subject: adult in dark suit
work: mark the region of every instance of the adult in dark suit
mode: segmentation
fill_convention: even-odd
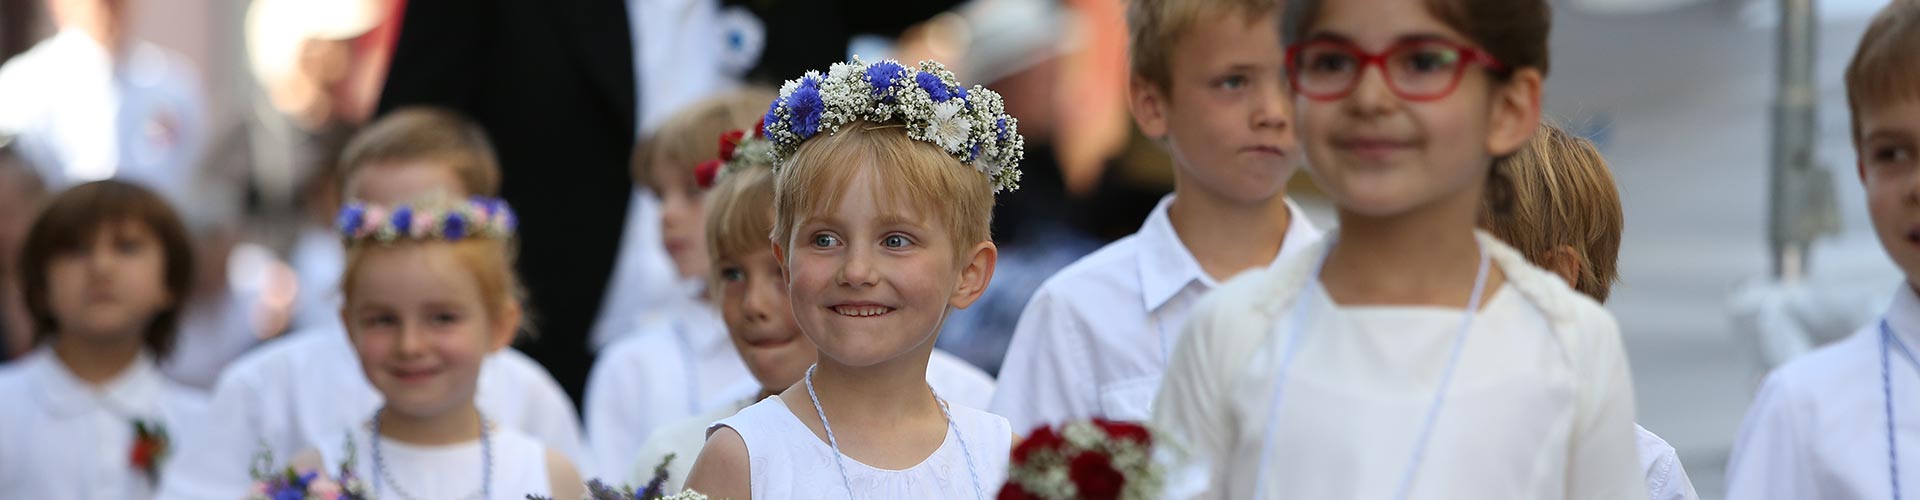
[[[463,111],[484,126],[495,146],[503,172],[502,195],[516,208],[521,221],[519,271],[529,294],[538,341],[523,342],[520,348],[542,363],[578,403],[591,362],[584,340],[596,317],[620,245],[631,187],[628,164],[635,137],[635,81],[627,4],[620,0],[573,0],[553,3],[512,0],[409,0],[405,8],[401,28],[378,109],[382,113],[409,104],[435,104]]]

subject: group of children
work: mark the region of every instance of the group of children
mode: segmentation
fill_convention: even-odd
[[[932,63],[850,62],[801,76],[778,91],[729,91],[681,110],[635,152],[634,177],[662,200],[662,241],[687,287],[680,313],[650,321],[602,349],[585,397],[585,435],[564,393],[540,367],[509,346],[530,314],[513,268],[516,227],[486,135],[460,117],[428,108],[396,110],[356,136],[342,154],[338,319],[290,334],[235,361],[207,397],[168,381],[155,367],[170,348],[194,263],[181,221],[157,194],[117,180],[84,184],[50,198],[25,234],[16,267],[37,350],[1,371],[0,426],[0,497],[229,499],[251,495],[255,460],[305,471],[349,471],[381,498],[582,498],[584,477],[641,485],[666,470],[666,492],[690,489],[718,498],[995,498],[1006,480],[1011,450],[1033,428],[1090,418],[1147,422],[1165,448],[1166,498],[1697,498],[1671,447],[1634,423],[1633,386],[1615,319],[1600,306],[1613,283],[1623,221],[1618,194],[1594,145],[1542,122],[1550,13],[1545,0],[1133,0],[1128,13],[1132,53],[1130,106],[1138,128],[1172,156],[1176,185],[1138,230],[1049,278],[1024,311],[998,381],[933,347],[948,313],[970,306],[992,284],[998,252],[989,230],[996,194],[1018,186],[1024,142],[999,96]],[[1920,467],[1898,461],[1920,438],[1920,363],[1907,347],[1920,336],[1920,71],[1920,3],[1898,0],[1875,18],[1846,74],[1859,167],[1877,234],[1907,278],[1885,318],[1847,340],[1783,367],[1762,387],[1728,467],[1732,498],[1897,498],[1920,482]],[[1323,232],[1284,193],[1300,165],[1334,204],[1339,224]]]

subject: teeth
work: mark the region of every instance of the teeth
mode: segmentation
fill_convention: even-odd
[[[868,317],[881,315],[889,311],[888,308],[880,306],[837,306],[834,308],[837,313],[848,316],[861,317]]]

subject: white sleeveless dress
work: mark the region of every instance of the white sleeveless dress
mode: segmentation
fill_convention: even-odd
[[[481,443],[478,439],[458,444],[439,446],[412,445],[383,438],[380,443],[382,459],[391,476],[413,500],[457,500],[477,498],[480,492],[484,466]],[[523,500],[528,495],[551,496],[545,445],[518,430],[493,424],[489,426],[492,451],[492,485],[489,500]],[[392,500],[407,500],[374,468],[370,424],[354,427],[352,438],[356,463],[355,472],[377,498]],[[327,476],[334,476],[347,456],[347,441],[343,438],[323,448],[322,454]]]
[[[753,500],[782,499],[931,499],[980,500],[993,499],[1004,480],[1011,448],[1011,429],[1007,419],[976,409],[949,404],[954,423],[941,446],[921,463],[905,470],[888,470],[872,467],[848,457],[844,459],[848,479],[854,492],[850,496],[835,463],[836,452],[791,412],[778,396],[773,396],[713,425],[708,432],[725,425],[741,435],[748,449],[750,486]],[[974,479],[967,462],[970,454],[978,484],[968,484]]]

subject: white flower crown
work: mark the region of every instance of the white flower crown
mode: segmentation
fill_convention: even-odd
[[[909,138],[937,145],[959,161],[988,176],[996,193],[1018,189],[1020,174],[1018,166],[1024,155],[1024,141],[1018,132],[1016,119],[1006,114],[1003,100],[999,94],[980,86],[961,87],[954,75],[936,61],[921,61],[916,70],[888,60],[865,65],[856,57],[851,62],[833,64],[825,76],[811,70],[800,79],[787,81],[765,117],[763,133],[773,144],[769,156],[776,171],[790,158],[802,143],[822,132],[837,133],[842,125],[861,120],[874,123],[903,122]]]

